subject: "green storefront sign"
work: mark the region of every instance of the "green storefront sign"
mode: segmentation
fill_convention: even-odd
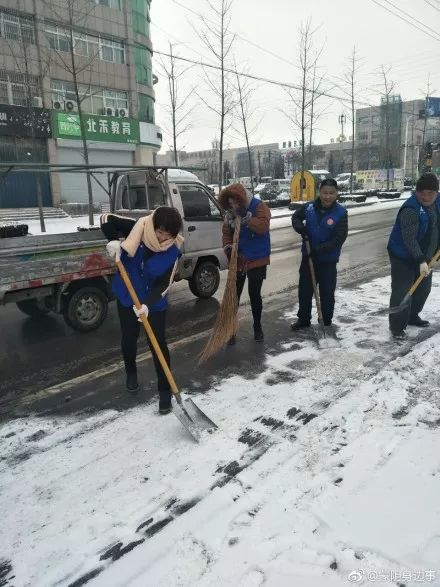
[[[133,119],[104,116],[88,115],[83,115],[85,134],[85,139],[93,141],[129,143],[139,144],[139,125],[138,121]],[[53,133],[56,138],[81,139],[80,121],[78,114],[70,114],[62,112],[55,112],[54,117]]]

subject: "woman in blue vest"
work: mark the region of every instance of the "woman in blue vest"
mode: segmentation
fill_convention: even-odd
[[[335,291],[337,279],[337,265],[340,255],[342,246],[348,236],[348,220],[346,208],[337,203],[337,182],[333,179],[324,179],[320,185],[320,195],[314,202],[305,204],[295,211],[292,217],[292,226],[304,239],[308,239],[311,247],[311,253],[319,289],[324,325],[332,325],[335,301]],[[298,293],[299,301],[298,320],[291,325],[292,330],[297,330],[309,327],[311,322],[313,290],[306,248],[303,241],[302,252],[302,259],[299,272],[299,284]]]
[[[395,338],[404,338],[407,325],[422,327],[428,326],[429,322],[420,318],[419,314],[423,308],[431,289],[432,275],[427,264],[439,247],[440,212],[439,183],[437,176],[432,173],[426,173],[421,175],[416,184],[416,190],[402,206],[399,211],[388,242],[388,249],[391,266],[391,290],[390,307],[398,306],[418,276],[423,274],[424,278],[412,297],[411,304],[401,312],[389,315],[390,330]]]
[[[170,364],[170,357],[165,334],[167,302],[166,294],[174,278],[183,238],[179,235],[182,225],[181,215],[174,207],[159,207],[151,215],[140,218],[137,222],[132,219],[111,214],[101,215],[101,229],[109,241],[107,251],[111,257],[122,262],[129,276],[135,290],[142,304],[142,310],[137,310],[119,272],[113,279],[112,289],[117,299],[117,306],[122,336],[121,344],[125,367],[127,392],[136,393],[138,389],[138,384],[136,364],[137,342],[140,330],[140,314],[146,314],[167,362]],[[170,386],[152,346],[148,340],[153,358],[158,381],[159,401],[159,414],[168,414],[171,410],[171,395]]]
[[[254,338],[256,342],[264,342],[264,335],[261,324],[262,308],[262,302],[261,291],[263,282],[266,277],[267,266],[270,262],[271,245],[270,236],[270,210],[266,204],[251,194],[240,184],[231,184],[223,189],[219,197],[220,206],[226,211],[222,232],[224,249],[229,260],[231,251],[235,222],[240,222],[240,228],[238,248],[238,266],[236,283],[238,300],[239,300],[247,277],[248,281],[248,290],[253,318]],[[230,339],[229,344],[235,344],[235,336]]]

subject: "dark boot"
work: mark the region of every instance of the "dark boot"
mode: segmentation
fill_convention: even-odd
[[[391,330],[391,333],[392,335],[395,340],[405,340],[407,336],[406,332],[403,330]]]
[[[257,342],[263,342],[264,340],[264,334],[262,330],[261,326],[257,327],[254,327],[254,340]]]
[[[297,321],[291,324],[291,330],[295,331],[306,328],[310,327],[310,321],[306,321],[299,319]]]
[[[426,320],[421,319],[419,315],[414,316],[416,317],[410,318],[410,319],[408,323],[409,325],[413,325],[419,327],[428,327],[430,324],[430,322]]]
[[[137,373],[127,373],[126,380],[126,388],[129,393],[137,393],[139,387],[137,377]]]
[[[160,399],[159,400],[159,414],[161,415],[165,415],[170,413],[172,409],[171,398],[171,392],[169,391],[163,391],[159,392]]]

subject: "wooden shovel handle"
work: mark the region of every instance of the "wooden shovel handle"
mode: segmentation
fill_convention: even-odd
[[[408,293],[409,296],[412,296],[415,291],[425,277],[425,275],[419,275],[419,276],[411,287]],[[437,262],[440,257],[440,249],[439,249],[432,258],[428,264],[428,267],[431,269],[436,262]]]
[[[304,240],[307,253],[310,273],[314,294],[317,310],[319,321],[323,327],[323,317],[320,299],[319,294],[317,287],[316,277],[312,258],[311,257],[311,248],[310,243],[307,237]]]
[[[147,335],[152,345],[161,365],[173,393],[173,394],[178,395],[180,394],[175,381],[152,329],[145,314],[141,314],[141,319]],[[142,306],[132,284],[130,279],[122,262],[117,260],[116,265],[129,292],[135,306],[139,311]]]

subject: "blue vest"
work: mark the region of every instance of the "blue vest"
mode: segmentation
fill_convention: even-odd
[[[308,205],[305,212],[306,228],[312,250],[318,245],[327,242],[333,238],[335,228],[342,218],[347,215],[347,210],[342,206],[338,202],[326,213],[321,218],[317,212],[313,203]],[[318,262],[338,262],[341,251],[341,246],[332,250],[317,255],[316,257]],[[307,254],[304,242],[302,248],[302,253]]]
[[[414,210],[418,213],[419,221],[419,227],[416,239],[419,244],[420,245],[428,230],[429,224],[429,215],[427,211],[417,200],[415,193],[413,193],[409,199],[405,201],[399,210],[388,243],[388,249],[391,254],[403,259],[411,259],[412,257],[405,245],[403,240],[401,227],[399,217],[400,211],[406,208],[410,208]],[[440,199],[438,195],[435,202],[436,204],[437,211],[440,215]]]
[[[248,228],[248,226],[242,226],[239,235],[238,252],[244,255],[247,260],[251,261],[267,257],[269,257],[271,252],[271,243],[269,230],[263,234],[257,234]],[[247,210],[251,212],[253,217],[255,216],[257,207],[260,205],[261,201],[257,198],[253,197]]]
[[[165,251],[156,253],[150,256],[147,261],[144,260],[145,246],[141,244],[132,258],[122,249],[121,260],[129,276],[133,286],[141,302],[144,302],[151,291],[155,287],[155,282],[163,276],[174,264],[180,255],[180,250],[175,244]],[[118,271],[113,279],[112,286],[112,291],[122,305],[128,307],[133,305],[133,301]],[[168,304],[166,295],[148,309],[151,311],[161,311],[166,309]]]

